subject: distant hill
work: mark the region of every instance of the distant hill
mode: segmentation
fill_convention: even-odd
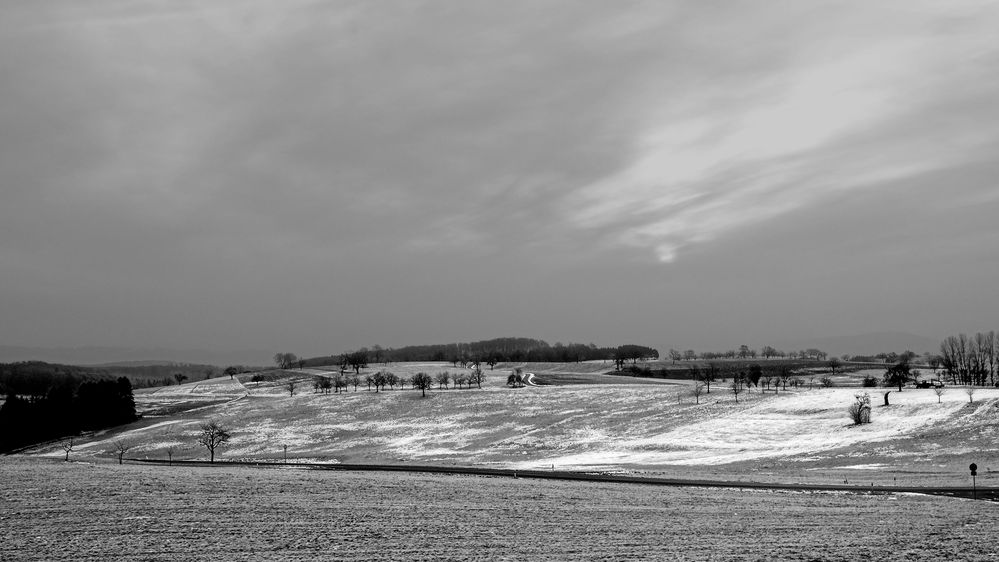
[[[177,364],[206,364],[222,366],[229,365],[268,365],[272,363],[272,353],[258,350],[220,351],[201,349],[138,348],[89,346],[79,347],[33,347],[0,345],[0,363],[8,363],[24,361],[41,361],[53,363],[76,365],[128,366],[172,365]]]
[[[887,353],[892,352],[900,353],[907,350],[920,354],[927,352],[936,352],[940,344],[940,340],[905,332],[878,332],[866,334],[784,341],[771,344],[778,349],[787,351],[812,348],[819,349],[828,353],[832,356],[839,356],[844,354],[855,355],[873,355],[883,352]]]
[[[188,363],[184,363],[173,361],[143,360],[138,360],[134,361],[120,361],[96,364],[95,367],[117,368],[126,367],[124,368],[137,367],[168,367],[189,365]]]

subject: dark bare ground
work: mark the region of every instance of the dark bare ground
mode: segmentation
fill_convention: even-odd
[[[236,467],[177,467],[76,463],[21,457],[0,457],[0,473],[6,486],[0,504],[0,560],[186,560],[203,559],[254,560],[526,560],[714,559],[719,560],[850,560],[862,557],[883,560],[990,560],[999,556],[994,538],[999,512],[995,503],[915,495],[871,495],[653,487],[600,483],[557,482],[485,477],[255,469]]]

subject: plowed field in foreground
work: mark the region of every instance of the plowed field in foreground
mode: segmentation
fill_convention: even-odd
[[[676,488],[597,483],[535,481],[524,479],[408,474],[358,473],[230,467],[169,467],[61,462],[38,458],[0,457],[0,479],[5,485],[0,501],[0,560],[252,560],[515,560],[533,559],[564,560],[680,559],[703,560],[818,560],[895,559],[988,560],[999,556],[994,534],[999,522],[999,506],[994,503],[915,495],[867,495]]]

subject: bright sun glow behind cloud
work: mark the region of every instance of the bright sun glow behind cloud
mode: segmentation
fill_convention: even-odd
[[[635,146],[630,166],[581,188],[573,197],[574,204],[568,220],[580,228],[603,229],[606,243],[651,248],[662,262],[673,262],[686,246],[715,239],[731,231],[764,222],[836,192],[867,187],[874,180],[882,181],[952,164],[964,155],[920,146],[920,139],[896,138],[891,146],[874,146],[875,155],[851,143],[902,117],[918,121],[924,93],[948,89],[953,70],[947,67],[968,54],[969,45],[959,40],[900,37],[861,42],[841,41],[806,52],[796,62],[732,95],[743,103],[719,104],[714,109],[699,103],[700,91],[673,102],[653,118]],[[841,160],[832,162],[826,153],[840,153]]]

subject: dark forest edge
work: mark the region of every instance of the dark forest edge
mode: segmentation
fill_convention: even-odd
[[[599,360],[624,362],[659,358],[658,350],[643,345],[628,344],[612,347],[599,347],[594,344],[569,343],[565,344],[559,342],[553,345],[538,339],[509,337],[470,342],[385,348],[377,345],[352,351],[310,358],[299,358],[291,354],[275,354],[275,363],[282,367],[311,367],[348,364],[352,367],[358,363],[429,362],[449,362],[455,365],[480,364],[493,365],[503,362],[533,362],[570,363]]]
[[[63,372],[57,375],[32,377],[12,375],[8,370],[0,373],[0,385],[6,398],[0,410],[0,452],[8,452],[26,446],[66,436],[74,436],[83,431],[94,431],[132,422],[137,419],[132,386],[127,378],[96,378],[91,376]]]

